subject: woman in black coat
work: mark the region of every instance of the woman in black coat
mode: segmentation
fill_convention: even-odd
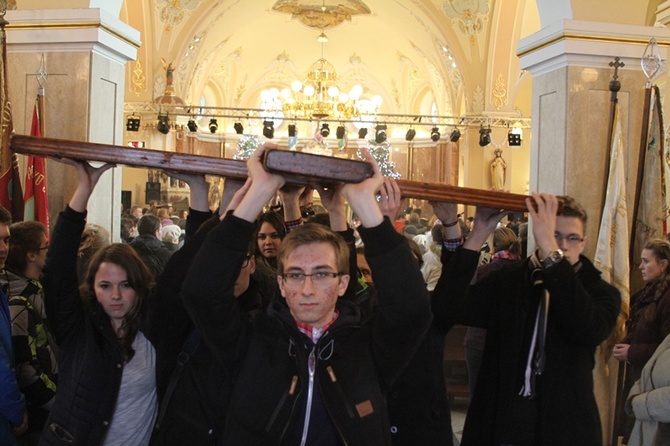
[[[152,285],[151,273],[131,247],[125,244],[113,244],[101,249],[91,259],[87,273],[80,289],[76,271],[78,250],[85,223],[87,203],[100,176],[113,165],[94,168],[84,162],[66,161],[77,168],[79,183],[67,207],[59,216],[50,243],[43,281],[46,311],[53,331],[60,348],[58,393],[42,436],[41,445],[148,445],[157,409],[155,378],[155,353],[153,345],[143,334],[145,322],[144,302]]]
[[[626,324],[627,334],[622,343],[614,345],[613,355],[617,360],[628,363],[626,377],[625,386],[620,395],[624,403],[632,386],[640,377],[642,369],[660,344],[670,332],[670,242],[660,239],[652,239],[645,244],[641,254],[640,270],[645,284],[644,288],[632,296],[631,303],[630,316]],[[635,422],[635,418],[622,412],[618,424],[621,428],[618,434],[623,436],[626,443]]]

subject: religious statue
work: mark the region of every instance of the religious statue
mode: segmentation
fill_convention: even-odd
[[[497,190],[504,190],[506,175],[506,163],[502,157],[502,149],[496,148],[494,152],[495,157],[490,166],[491,176],[491,181],[492,189]]]
[[[162,65],[166,72],[166,84],[165,95],[168,96],[174,94],[173,83],[173,74],[175,69],[174,62],[166,63],[165,59],[161,58]]]

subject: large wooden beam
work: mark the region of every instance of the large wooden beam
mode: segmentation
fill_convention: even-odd
[[[232,178],[245,179],[247,174],[245,161],[186,154],[103,144],[19,135],[13,135],[11,139],[11,149],[15,152],[53,158],[65,158],[121,164],[136,167],[215,175]],[[322,183],[331,183],[339,181],[359,182],[370,173],[369,165],[363,162],[290,151],[272,150],[265,160],[266,169],[284,173],[289,183],[300,184],[310,181]],[[502,192],[452,186],[440,183],[417,182],[405,180],[397,180],[403,197],[423,199],[497,208],[518,211],[526,211],[525,200],[528,196]]]

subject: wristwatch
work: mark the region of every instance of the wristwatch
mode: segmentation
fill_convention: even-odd
[[[543,268],[548,268],[560,262],[564,257],[564,253],[560,248],[549,253],[548,256],[541,260],[540,262]]]

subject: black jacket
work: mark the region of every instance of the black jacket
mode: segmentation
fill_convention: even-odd
[[[531,285],[529,259],[509,264],[472,285],[467,285],[476,270],[479,253],[459,248],[446,265],[447,273],[442,276],[433,293],[444,297],[436,302],[460,317],[463,324],[487,329],[486,346],[475,392],[468,411],[461,444],[483,446],[509,443],[524,446],[534,445],[551,446],[555,445],[598,446],[602,445],[600,420],[593,391],[594,348],[608,337],[614,327],[620,309],[620,296],[618,290],[601,279],[600,273],[584,255],[580,257],[581,266],[577,270],[565,259],[550,268],[542,270],[543,283],[550,295],[546,340],[546,364],[543,373],[537,377],[535,399],[529,399],[518,395],[523,383],[528,352],[542,289]]]
[[[224,444],[246,445],[281,444],[288,442],[298,428],[302,426],[309,384],[308,360],[313,344],[299,332],[284,300],[274,300],[266,312],[259,314],[251,326],[231,297],[232,287],[246,252],[246,242],[252,236],[253,224],[229,215],[210,235],[193,262],[182,291],[184,302],[209,346],[214,350],[219,361],[239,370],[227,418]],[[418,267],[401,235],[397,234],[386,219],[379,227],[359,230],[365,242],[367,257],[375,275],[380,298],[377,312],[366,322],[362,322],[359,309],[355,304],[342,300],[337,303],[339,317],[314,346],[315,361],[314,395],[324,403],[314,406],[314,416],[329,414],[319,425],[310,424],[310,444],[382,445],[390,444],[390,433],[384,395],[414,353],[430,324],[431,318],[428,294]],[[336,433],[336,438],[319,438],[319,434],[329,429]]]
[[[112,417],[122,377],[124,360],[108,316],[98,302],[94,298],[85,303],[80,296],[76,271],[76,261],[81,235],[84,228],[86,213],[79,213],[67,207],[59,216],[52,235],[42,282],[45,292],[45,307],[52,331],[60,348],[59,364],[60,370],[57,395],[41,439],[41,445],[59,445],[66,444],[87,446],[101,444]],[[143,321],[142,331],[146,333],[146,326]]]
[[[187,236],[184,246],[171,257],[156,287],[150,310],[151,318],[163,322],[159,324],[151,324],[152,332],[157,344],[157,387],[161,409],[164,413],[152,436],[152,444],[159,446],[204,445],[215,445],[220,441],[232,388],[232,381],[229,371],[214,360],[211,351],[197,332],[193,335],[195,352],[190,352],[176,383],[169,401],[165,401],[165,393],[171,382],[179,356],[184,357],[183,348],[187,339],[195,329],[180,299],[181,286],[189,266],[208,234],[219,222],[218,215],[210,219],[211,213],[190,210],[187,220],[186,232]],[[255,314],[263,307],[258,285],[252,278],[248,289],[236,301],[247,314]]]
[[[156,279],[162,273],[172,253],[156,236],[144,234],[136,237],[130,244],[137,252],[154,276]]]

